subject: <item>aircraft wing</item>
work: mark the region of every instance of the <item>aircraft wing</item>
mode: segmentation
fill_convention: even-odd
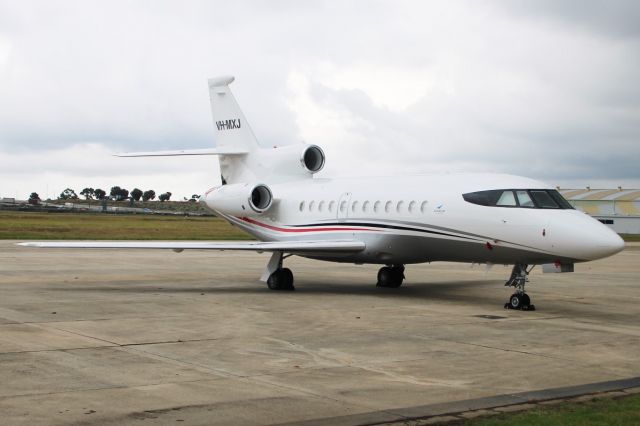
[[[248,153],[248,151],[240,149],[228,147],[223,148],[196,149],[186,150],[160,151],[137,152],[119,153],[113,155],[119,157],[145,157],[168,156],[182,156],[205,155],[244,155]]]
[[[28,242],[18,243],[19,246],[50,248],[104,249],[170,249],[175,251],[192,250],[231,250],[265,252],[291,252],[295,253],[310,252],[357,252],[362,250],[366,247],[365,242],[345,240],[336,240],[332,241],[303,241],[281,242],[249,242],[183,241],[168,241],[164,242],[158,241],[106,241],[102,242],[96,241],[54,242]]]

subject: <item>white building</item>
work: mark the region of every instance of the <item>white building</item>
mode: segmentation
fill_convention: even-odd
[[[620,188],[614,189],[592,189],[588,187],[584,189],[558,189],[562,194],[575,208],[585,212],[609,226],[615,231],[620,234],[640,234],[640,189],[624,189]]]

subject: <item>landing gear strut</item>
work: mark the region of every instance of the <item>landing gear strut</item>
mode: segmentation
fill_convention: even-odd
[[[505,309],[512,309],[530,311],[535,310],[535,306],[531,304],[530,297],[525,292],[525,285],[528,280],[528,275],[534,267],[532,266],[528,271],[527,269],[528,265],[524,264],[516,264],[513,268],[510,278],[505,284],[505,286],[511,286],[515,288],[515,293],[511,295],[510,299],[504,306]]]
[[[274,252],[262,276],[262,280],[267,282],[268,288],[272,290],[280,290],[291,291],[295,290],[293,272],[287,268],[283,268],[283,259],[289,256],[283,256],[283,252]]]
[[[404,265],[394,265],[382,267],[379,271],[377,277],[377,286],[379,287],[396,288],[400,287],[403,281],[404,277],[404,272],[405,268]]]

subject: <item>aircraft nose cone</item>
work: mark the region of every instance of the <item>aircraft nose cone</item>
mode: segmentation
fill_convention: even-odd
[[[553,230],[551,238],[552,246],[556,253],[561,256],[576,259],[580,261],[591,261],[611,256],[623,250],[625,246],[624,242],[617,233],[595,219],[579,211],[567,211],[565,217],[554,222],[551,227]]]
[[[585,241],[583,247],[586,260],[593,260],[605,258],[613,255],[623,250],[625,246],[624,240],[616,233],[605,225],[595,220],[589,226],[585,226],[583,231],[585,236],[588,241]]]
[[[594,255],[596,255],[595,259],[611,256],[623,250],[625,246],[624,240],[617,234],[609,229],[608,228],[609,234],[603,233],[603,235],[598,235],[596,244],[594,248]]]

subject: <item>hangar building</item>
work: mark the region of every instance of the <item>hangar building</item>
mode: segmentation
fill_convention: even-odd
[[[561,194],[577,209],[581,210],[599,220],[610,227],[619,234],[640,234],[640,189],[624,189],[620,187],[616,189],[592,189],[588,187],[584,189],[558,189]]]

